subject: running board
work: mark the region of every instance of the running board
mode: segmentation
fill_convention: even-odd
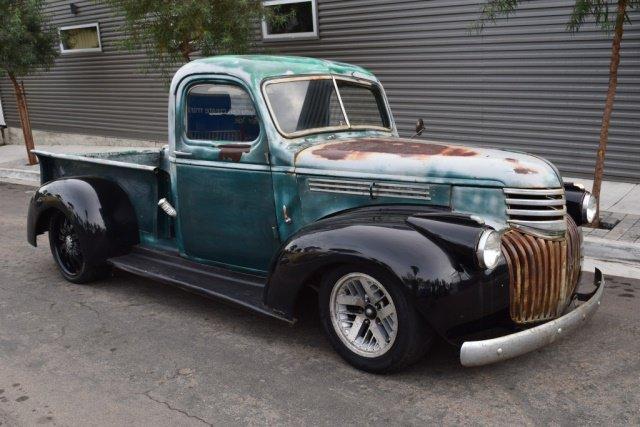
[[[293,324],[294,320],[283,316],[268,308],[263,302],[263,293],[266,282],[265,278],[193,262],[185,259],[176,253],[161,251],[135,246],[130,253],[109,259],[108,262],[113,266],[124,271],[210,297],[221,299],[276,319]]]

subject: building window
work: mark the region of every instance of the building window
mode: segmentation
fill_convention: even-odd
[[[285,17],[284,22],[269,22],[273,20],[263,20],[262,25],[262,34],[264,40],[285,40],[301,38],[318,38],[317,11],[317,4],[316,0],[265,0],[264,5],[269,13],[280,16]]]
[[[98,52],[102,51],[100,36],[99,23],[93,23],[91,24],[86,24],[62,27],[59,29],[60,43],[60,51],[63,53]]]
[[[256,140],[260,133],[260,124],[252,100],[247,92],[238,86],[226,84],[201,84],[193,87],[189,90],[187,98],[187,139],[216,142],[250,142]]]

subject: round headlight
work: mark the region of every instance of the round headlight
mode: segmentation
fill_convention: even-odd
[[[597,200],[595,196],[588,192],[585,192],[582,204],[582,217],[585,224],[591,224],[595,219],[597,211]]]
[[[482,268],[491,269],[497,265],[501,256],[501,234],[493,230],[485,230],[482,234],[479,240],[476,252],[479,264]]]

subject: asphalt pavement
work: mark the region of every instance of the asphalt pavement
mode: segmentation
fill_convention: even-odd
[[[63,425],[300,425],[461,424],[522,425],[640,424],[640,281],[610,276],[601,308],[583,330],[539,351],[496,365],[470,369],[458,365],[457,350],[439,341],[429,356],[415,366],[396,375],[378,376],[354,370],[337,356],[324,338],[315,312],[311,307],[298,325],[290,326],[222,303],[122,273],[93,285],[75,285],[62,280],[51,258],[46,237],[40,235],[38,249],[27,245],[25,228],[27,203],[33,188],[0,183],[0,424],[15,426],[40,424]]]

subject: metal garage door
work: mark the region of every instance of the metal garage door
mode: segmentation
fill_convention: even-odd
[[[592,174],[608,77],[611,40],[591,24],[575,35],[564,31],[574,0],[524,2],[519,14],[487,28],[481,36],[468,33],[469,26],[479,15],[481,1],[445,0],[424,1],[344,0],[318,0],[319,40],[292,42],[263,42],[272,51],[327,58],[359,64],[374,71],[385,84],[401,133],[409,135],[418,116],[424,118],[427,126],[426,138],[495,146],[532,152],[552,159],[566,174]],[[617,98],[612,121],[606,167],[608,178],[640,180],[640,14],[635,13],[624,37]]]

